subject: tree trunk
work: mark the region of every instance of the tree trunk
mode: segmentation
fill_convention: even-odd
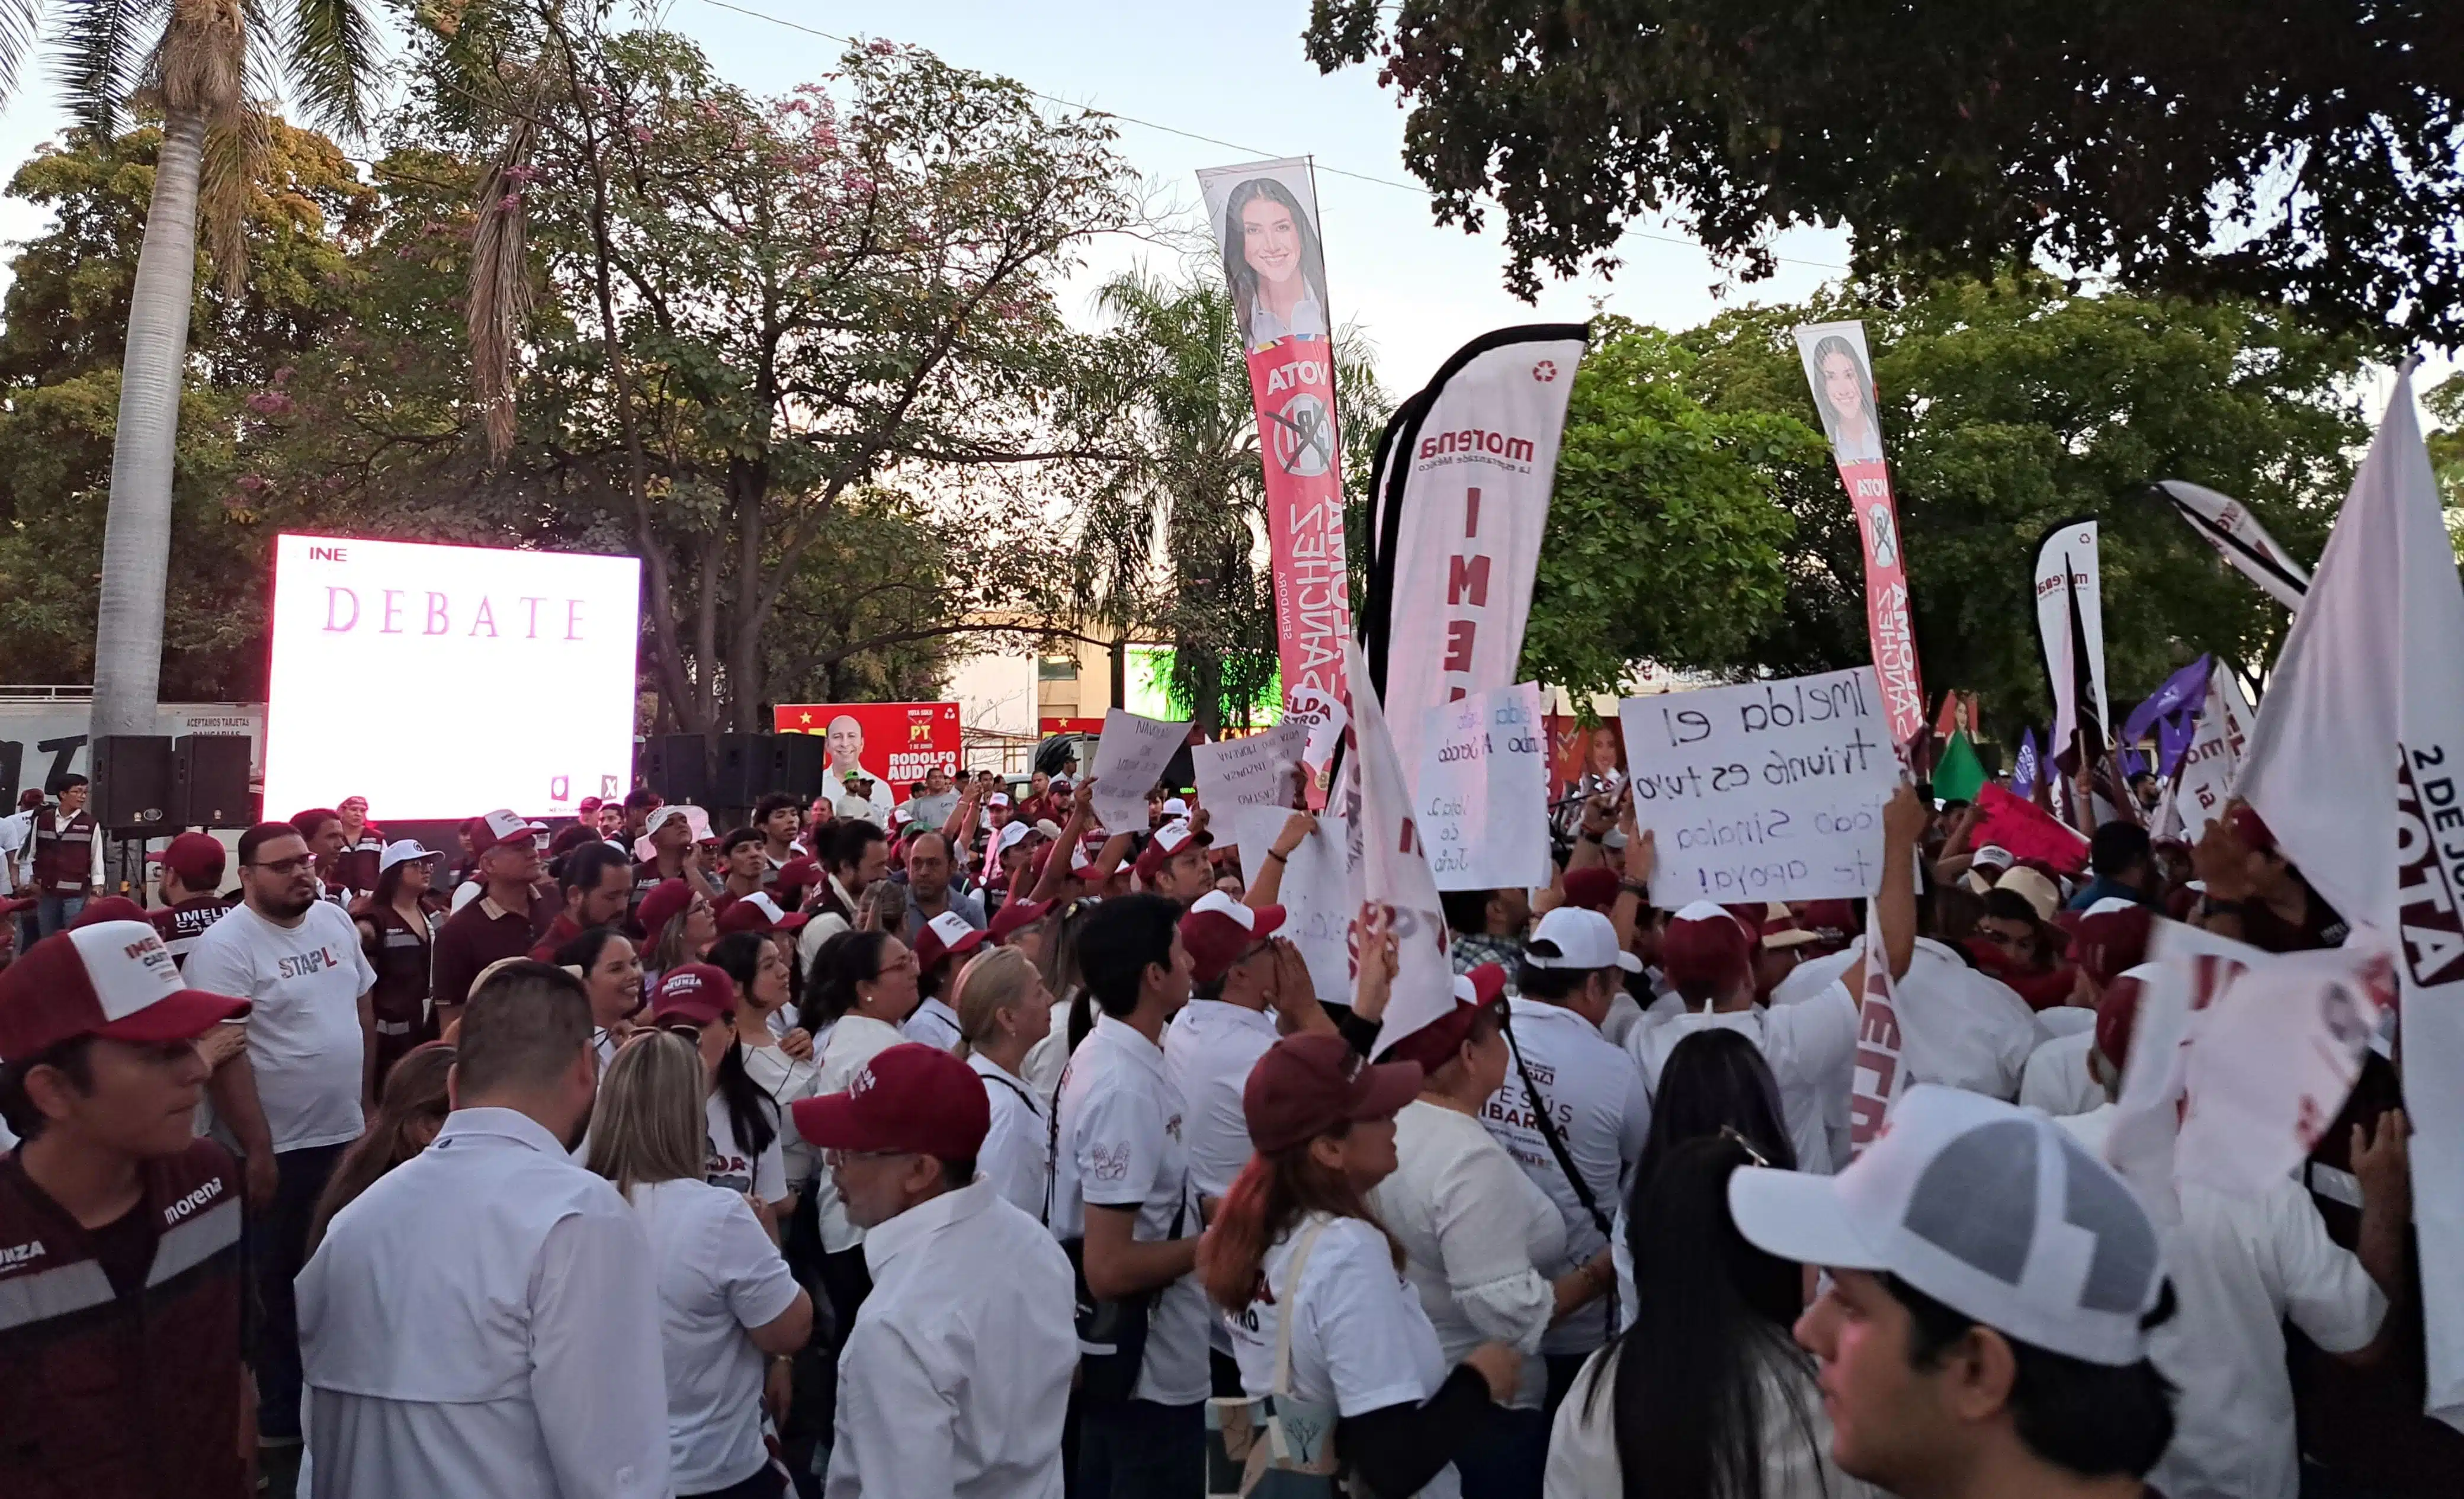
[[[172,505],[172,480],[195,267],[199,181],[206,126],[202,114],[173,112],[165,123],[133,289],[116,430],[101,567],[91,735],[151,734],[156,731]]]

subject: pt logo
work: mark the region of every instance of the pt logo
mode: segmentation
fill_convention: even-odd
[[[1286,474],[1301,477],[1314,477],[1330,471],[1333,461],[1333,423],[1327,406],[1315,395],[1306,391],[1294,395],[1278,410],[1271,413],[1271,444],[1277,464]]]

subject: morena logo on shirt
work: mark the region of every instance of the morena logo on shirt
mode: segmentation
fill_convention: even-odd
[[[875,1080],[868,1063],[860,1069],[850,1081],[847,1091],[851,1097],[862,1096],[873,1088]]]
[[[219,1177],[204,1183],[180,1200],[166,1205],[163,1214],[165,1224],[169,1226],[191,1215],[223,1194],[225,1185]]]
[[[310,976],[341,965],[341,960],[329,947],[321,945],[316,949],[278,959],[277,966],[278,977],[285,980]]]
[[[1094,1180],[1109,1182],[1121,1180],[1126,1176],[1132,1155],[1131,1147],[1126,1142],[1114,1147],[1109,1147],[1099,1144],[1091,1147],[1090,1156],[1093,1164],[1091,1174]]]

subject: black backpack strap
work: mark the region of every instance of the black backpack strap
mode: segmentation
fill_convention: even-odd
[[[1613,1249],[1615,1239],[1613,1220],[1605,1214],[1592,1189],[1576,1166],[1552,1119],[1552,1108],[1535,1081],[1512,1034],[1510,1015],[1503,1028],[1518,1071],[1531,1104],[1534,1120],[1562,1174],[1566,1177],[1580,1204]],[[1607,1295],[1612,1336],[1617,1329],[1617,1293],[1613,1281]]]

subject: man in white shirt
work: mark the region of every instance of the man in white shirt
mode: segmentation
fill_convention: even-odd
[[[2390,1299],[2403,1297],[2411,1201],[2404,1114],[2390,1110],[2370,1135],[2355,1126],[2350,1158],[2363,1197],[2358,1254],[2336,1245],[2307,1189],[2289,1175],[2254,1197],[2225,1192],[2192,1179],[2176,1180],[2179,1220],[2159,1229],[2181,1309],[2149,1340],[2155,1364],[2176,1390],[2174,1436],[2147,1481],[2167,1499],[2297,1499],[2301,1484],[2283,1323],[2290,1321],[2323,1352],[2353,1364],[2368,1364],[2384,1354],[2400,1320],[2388,1315]],[[2107,1060],[2107,1103],[2057,1122],[2101,1158],[2110,1133],[2142,987],[2123,981],[2107,988],[2094,1032],[2096,1052]]]
[[[1597,912],[1562,905],[1542,917],[1526,947],[1518,977],[1519,992],[1508,1001],[1507,1038],[1514,1064],[1483,1111],[1483,1122],[1557,1206],[1567,1231],[1567,1257],[1537,1268],[1553,1279],[1606,1249],[1623,1188],[1649,1132],[1649,1093],[1633,1060],[1599,1030],[1627,974],[1640,972],[1640,960],[1619,947],[1611,920]],[[1551,1328],[1543,1342],[1552,1395],[1567,1387],[1584,1357],[1606,1341],[1616,1325],[1604,1301],[1588,1305]],[[1559,1164],[1559,1150],[1573,1163],[1580,1183]]]
[[[479,984],[464,1013],[450,1086],[454,1108],[434,1142],[339,1213],[297,1284],[310,1397],[315,1499],[664,1499],[671,1489],[667,1400],[652,1256],[642,1225],[612,1184],[573,1162],[566,1153],[587,1126],[598,1078],[588,998],[579,979],[552,966],[521,959]]]
[[[191,986],[250,999],[246,1053],[215,1070],[209,1088],[218,1116],[246,1155],[251,1197],[262,1213],[253,1254],[264,1319],[256,1350],[261,1435],[269,1445],[298,1441],[298,1344],[292,1285],[304,1260],[310,1217],[342,1149],[359,1135],[372,1096],[377,1042],[371,994],[376,979],[350,915],[322,895],[321,880],[307,843],[289,823],[264,823],[245,830],[237,847],[242,900],[193,941],[183,971]]]
[[[975,1158],[990,1125],[984,1080],[947,1052],[910,1042],[872,1056],[842,1093],[800,1100],[792,1106],[797,1131],[824,1152],[848,1217],[866,1230],[865,1256],[873,1284],[841,1347],[835,1432],[825,1488],[830,1499],[883,1495],[973,1499],[1058,1499],[1064,1490],[1062,1430],[1078,1356],[1071,1268],[1042,1224],[1002,1199],[994,1183],[976,1175]]]
[[[1089,1356],[1082,1395],[1078,1488],[1113,1499],[1185,1499],[1204,1483],[1204,1402],[1211,1392],[1205,1297],[1193,1272],[1201,1219],[1188,1179],[1184,1102],[1167,1071],[1160,1043],[1166,1022],[1188,1003],[1192,959],[1177,935],[1178,904],[1159,894],[1110,897],[1089,916],[1078,938],[1081,974],[1103,1015],[1067,1065],[1058,1098],[1052,1231],[1065,1245],[1081,1240],[1084,1287],[1101,1301],[1146,1301],[1145,1345],[1134,1374]]]

